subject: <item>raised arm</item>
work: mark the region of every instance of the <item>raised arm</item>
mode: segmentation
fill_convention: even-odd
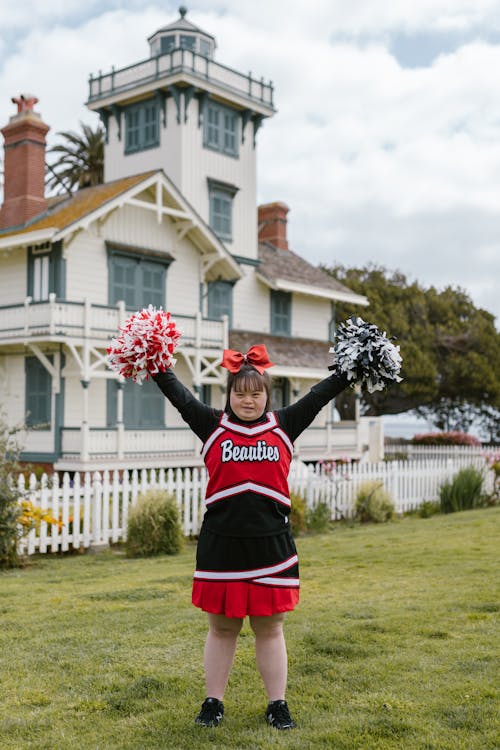
[[[155,381],[164,394],[178,411],[183,419],[200,439],[204,442],[216,427],[220,418],[222,412],[206,405],[201,402],[193,395],[189,389],[182,384],[171,369],[167,369],[166,371],[152,376]]]
[[[332,374],[312,387],[309,393],[294,403],[277,411],[276,413],[280,423],[291,439],[293,441],[309,426],[321,409],[348,386],[348,382],[347,377]]]

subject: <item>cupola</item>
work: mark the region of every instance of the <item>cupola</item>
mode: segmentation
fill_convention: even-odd
[[[216,45],[215,38],[199,28],[186,19],[187,9],[185,6],[180,6],[179,9],[180,16],[176,21],[164,27],[148,38],[150,49],[151,57],[155,57],[172,52],[177,49],[185,49],[213,60]]]

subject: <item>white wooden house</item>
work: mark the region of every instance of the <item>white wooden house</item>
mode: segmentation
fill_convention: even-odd
[[[188,22],[183,8],[179,19],[150,37],[150,56],[143,62],[90,79],[89,108],[98,112],[106,127],[105,184],[77,191],[72,197],[45,198],[43,182],[46,126],[34,109],[36,98],[17,98],[18,111],[2,130],[5,141],[5,186],[0,218],[0,402],[9,422],[29,425],[23,458],[71,470],[199,464],[199,444],[153,382],[142,386],[120,381],[105,365],[105,348],[129,312],[151,304],[169,309],[183,331],[176,374],[203,399],[217,407],[224,404],[225,371],[218,367],[224,347],[245,349],[253,343],[266,343],[274,363],[276,406],[295,399],[326,375],[336,300],[348,300],[363,306],[369,303],[287,248],[286,221],[288,207],[278,202],[256,208],[256,134],[264,119],[274,114],[272,86],[214,62],[215,39]],[[360,418],[352,422],[332,422],[332,409],[325,409],[298,443],[299,456],[314,459],[343,455],[379,457],[381,448],[380,421]]]

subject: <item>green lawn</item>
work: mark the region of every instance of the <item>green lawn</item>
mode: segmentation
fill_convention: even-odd
[[[190,606],[190,587],[195,547],[188,545],[180,556],[128,561],[121,552],[38,558],[24,569],[0,573],[0,750],[122,750],[219,748],[261,750],[280,748],[344,750],[492,750],[500,748],[498,657],[500,507],[426,519],[408,518],[382,526],[337,526],[330,533],[299,538],[303,601],[288,617],[286,628],[290,658],[289,701],[298,729],[281,733],[268,727],[263,720],[266,698],[254,665],[252,633],[245,624],[226,698],[226,716],[220,728],[206,730],[192,722],[204,697],[202,659],[206,615]]]

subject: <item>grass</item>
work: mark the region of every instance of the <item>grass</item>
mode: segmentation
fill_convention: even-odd
[[[338,526],[327,534],[298,538],[303,586],[301,605],[287,619],[286,631],[290,656],[289,701],[298,729],[280,734],[264,723],[265,694],[254,664],[252,634],[245,624],[225,701],[226,716],[220,728],[207,730],[194,725],[193,719],[204,697],[202,661],[206,617],[190,605],[190,586],[195,548],[190,544],[179,556],[131,560],[118,551],[67,557],[40,557],[24,569],[0,573],[0,733],[2,750],[194,750],[198,748],[242,750],[294,749],[365,750],[494,750],[500,748],[500,728],[498,716],[499,507],[425,519],[410,518],[378,526]]]

